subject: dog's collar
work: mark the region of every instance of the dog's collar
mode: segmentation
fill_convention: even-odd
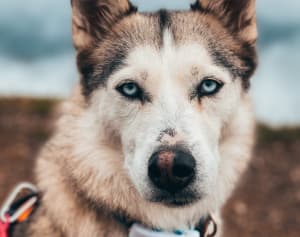
[[[126,228],[129,232],[129,237],[135,237],[139,236],[146,237],[171,237],[175,236],[192,237],[196,236],[199,237],[214,237],[217,232],[217,225],[211,215],[209,215],[200,219],[196,226],[193,230],[175,230],[172,232],[165,232],[161,229],[157,229],[149,228],[144,225],[121,214],[114,212],[113,215],[114,219]]]
[[[0,237],[6,237],[11,230],[12,224],[20,223],[27,220],[30,215],[37,207],[39,200],[39,195],[37,190],[35,186],[31,184],[27,183],[19,184],[9,196],[0,210]],[[123,214],[115,212],[112,212],[112,217],[129,231],[129,237],[170,237],[182,235],[180,236],[185,237],[215,237],[217,230],[217,226],[214,220],[211,215],[201,218],[194,230],[175,230],[172,232],[165,232],[161,230],[148,228],[137,221],[131,219],[127,216]],[[30,192],[21,198],[16,200],[15,199],[24,189]]]
[[[172,232],[168,232],[160,230],[152,229],[150,229],[138,224],[135,224],[130,228],[129,233],[129,237],[173,237],[178,237],[179,235],[183,237],[199,237],[200,233],[196,230],[176,230]]]

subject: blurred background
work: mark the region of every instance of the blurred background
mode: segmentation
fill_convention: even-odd
[[[260,36],[258,43],[260,58],[260,64],[252,83],[252,92],[255,104],[258,122],[257,144],[253,161],[240,186],[224,210],[226,229],[226,236],[299,236],[300,230],[300,77],[300,0],[277,1],[269,0],[257,0],[258,25]],[[4,1],[0,2],[0,188],[0,204],[5,194],[15,183],[25,179],[32,179],[33,158],[41,145],[49,136],[53,128],[53,108],[62,99],[68,97],[78,78],[75,65],[75,54],[71,40],[71,9],[69,0],[28,0],[24,3],[17,0]],[[189,9],[189,0],[132,0],[143,11],[157,10],[162,7],[170,9]]]

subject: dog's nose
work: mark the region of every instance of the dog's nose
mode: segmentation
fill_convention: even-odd
[[[190,154],[182,150],[174,150],[170,149],[157,152],[152,155],[149,161],[148,170],[148,175],[152,182],[159,188],[163,190],[167,191],[171,193],[175,193],[181,190],[187,186],[191,183],[195,175],[195,171],[196,163],[194,157]]]

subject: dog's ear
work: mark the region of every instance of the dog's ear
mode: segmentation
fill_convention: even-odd
[[[83,49],[89,46],[97,40],[100,40],[110,31],[114,24],[124,17],[132,12],[136,11],[136,8],[127,0],[71,0],[72,8],[73,12],[72,23],[73,39],[74,45],[77,50]]]
[[[255,0],[198,0],[192,5],[192,9],[201,11],[215,15],[230,31],[246,43],[251,44],[255,43],[257,36],[256,16],[255,5]]]

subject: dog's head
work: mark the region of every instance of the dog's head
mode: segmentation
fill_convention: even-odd
[[[216,190],[216,184],[221,162],[220,147],[224,131],[236,114],[249,87],[249,80],[256,66],[255,42],[257,36],[254,6],[254,0],[202,0],[192,5],[191,11],[183,12],[169,12],[163,10],[153,14],[147,13],[141,14],[126,0],[73,0],[73,40],[78,53],[78,65],[81,76],[81,86],[86,105],[86,113],[93,123],[90,133],[96,135],[92,138],[102,144],[108,144],[122,154],[122,167],[109,167],[117,172],[122,168],[140,195],[147,201],[161,203],[165,205],[183,205],[210,198]]]

